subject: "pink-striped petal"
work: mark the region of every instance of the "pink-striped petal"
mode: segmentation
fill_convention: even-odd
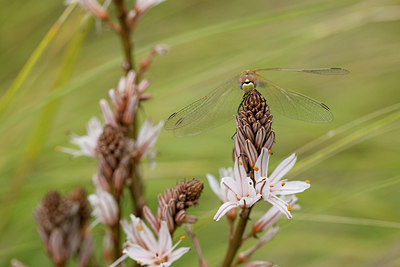
[[[224,196],[222,195],[222,191],[220,185],[217,180],[214,176],[210,174],[206,174],[207,179],[210,186],[215,195],[217,195],[223,202],[224,200]]]
[[[299,181],[292,181],[290,182],[285,182],[276,184],[271,190],[272,193],[278,195],[289,195],[302,192],[309,188],[310,186],[310,184],[305,182]]]
[[[158,251],[161,252],[166,252],[170,250],[172,246],[172,241],[171,236],[168,229],[167,223],[164,221],[161,222],[161,227],[159,232],[158,241]]]
[[[136,244],[131,244],[130,246],[124,249],[123,253],[127,254],[130,258],[136,261],[140,261],[141,263],[142,264],[147,265],[154,264],[154,256],[155,256],[153,252],[147,250]]]
[[[180,248],[174,251],[169,255],[171,256],[168,256],[168,262],[171,263],[177,260],[191,249],[188,247],[183,247],[181,248]]]
[[[240,162],[238,158],[236,158],[234,166],[234,171],[235,179],[241,184],[243,180],[247,177],[247,174],[244,168]]]
[[[278,181],[284,177],[293,167],[296,161],[297,157],[295,153],[293,153],[293,154],[280,163],[276,169],[273,172],[269,178],[270,179],[270,183],[272,184]]]
[[[256,183],[262,179],[262,178],[267,177],[268,167],[269,159],[270,155],[268,149],[264,148],[263,148],[260,155],[257,160],[255,166],[254,176]]]
[[[286,202],[279,198],[274,195],[271,194],[269,198],[266,200],[276,207],[283,213],[287,216],[288,219],[292,218],[292,216],[289,210],[288,209],[288,205]]]
[[[218,221],[230,210],[234,208],[238,207],[238,202],[227,202],[222,205],[221,206],[215,215],[213,219],[216,221]]]

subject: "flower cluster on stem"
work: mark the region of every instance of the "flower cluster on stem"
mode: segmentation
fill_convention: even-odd
[[[275,133],[271,127],[273,117],[266,102],[257,90],[253,90],[246,95],[236,118],[237,126],[234,149],[234,171],[222,171],[220,185],[212,175],[206,175],[212,189],[223,202],[213,219],[217,221],[227,214],[230,227],[230,243],[223,263],[226,267],[248,261],[253,252],[271,240],[280,228],[271,228],[280,217],[285,214],[288,219],[292,218],[291,210],[299,208],[295,203],[297,199],[294,194],[302,192],[310,187],[309,181],[287,181],[284,177],[295,164],[297,157],[293,154],[279,164],[272,173],[268,176],[268,166],[275,140]],[[273,205],[268,212],[253,224],[252,230],[246,237],[245,230],[253,205],[262,200],[266,201]],[[268,228],[270,228],[254,247],[245,252],[241,253],[235,262],[235,257],[243,242]],[[236,218],[236,208],[240,208],[239,219],[234,229],[234,222]]]
[[[172,236],[175,229],[183,224],[188,224],[196,222],[197,218],[192,215],[187,215],[186,211],[189,207],[197,205],[200,196],[203,189],[203,183],[196,180],[179,182],[175,187],[168,188],[163,195],[159,194],[159,205],[156,217],[146,205],[144,208],[144,216],[151,227],[152,231],[147,227],[143,220],[131,214],[131,224],[124,220],[120,222],[128,240],[124,243],[123,255],[110,266],[116,266],[129,257],[141,265],[150,266],[169,266],[189,250],[189,248],[180,248],[174,251],[175,247],[182,241],[180,241],[172,247]],[[189,231],[191,239],[194,243],[198,245],[196,238],[193,232]],[[199,246],[195,250],[202,255]],[[205,265],[205,259],[200,258]],[[157,241],[154,236],[159,237]]]
[[[49,192],[43,199],[34,211],[34,216],[38,224],[38,231],[47,252],[55,266],[65,266],[68,260],[74,256],[79,254],[79,262],[80,266],[86,266],[90,259],[92,252],[92,238],[87,232],[87,226],[90,213],[86,199],[86,194],[81,188],[77,188],[65,197],[56,192]]]

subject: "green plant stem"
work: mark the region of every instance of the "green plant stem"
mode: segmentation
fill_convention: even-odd
[[[241,211],[239,218],[240,217],[239,221],[237,225],[232,239],[229,245],[224,261],[222,265],[224,267],[230,267],[234,259],[234,258],[242,243],[243,236],[249,217],[251,210],[251,208],[246,208]]]

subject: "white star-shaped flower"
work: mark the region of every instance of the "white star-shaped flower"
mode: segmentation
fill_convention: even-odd
[[[272,173],[269,177],[267,176],[269,159],[270,155],[267,149],[263,148],[261,153],[256,162],[254,169],[254,175],[257,193],[261,194],[263,199],[269,202],[276,207],[289,218],[293,218],[290,212],[292,210],[292,206],[284,200],[278,197],[280,195],[290,195],[302,192],[310,187],[309,182],[297,181],[292,181],[288,182],[287,179],[281,180],[293,167],[297,159],[296,154],[293,154],[280,163],[276,169]]]
[[[218,181],[214,176],[210,174],[206,174],[207,179],[210,186],[212,190],[222,202],[227,202],[228,200],[228,189],[220,183],[222,182]],[[227,177],[234,177],[233,169],[231,167],[226,169],[225,168],[221,168],[219,169],[220,179],[222,180],[222,178]]]
[[[97,141],[103,130],[101,123],[97,118],[93,117],[89,121],[87,125],[87,135],[81,136],[76,135],[72,133],[70,141],[71,143],[76,145],[81,149],[75,149],[64,147],[58,147],[59,151],[67,153],[72,155],[75,157],[82,156],[86,156],[96,158],[96,151]]]
[[[117,224],[118,222],[119,209],[116,201],[112,195],[101,187],[98,180],[97,175],[93,175],[93,182],[96,189],[96,193],[88,196],[88,199],[93,209],[92,215],[99,221],[108,226],[111,227]]]
[[[228,191],[227,196],[227,202],[223,203],[219,209],[213,219],[217,221],[223,216],[230,210],[237,207],[244,208],[250,207],[255,203],[261,198],[261,194],[257,193],[254,187],[253,181],[248,177],[244,168],[236,158],[234,169],[234,177],[226,177],[222,178],[221,183],[221,188],[225,186]]]
[[[183,247],[175,250],[176,246],[182,241],[180,239],[173,247],[172,243],[172,239],[166,222],[162,220],[157,241],[150,229],[145,225],[141,219],[131,215],[131,221],[130,225],[127,221],[120,221],[124,231],[127,235],[127,240],[123,253],[137,262],[142,265],[151,266],[160,266],[165,267],[169,266],[187,252],[189,251],[190,247]]]
[[[134,159],[137,161],[147,156],[149,157],[150,166],[154,168],[154,161],[155,153],[154,146],[157,140],[159,134],[163,126],[163,121],[160,121],[157,125],[153,126],[151,120],[146,120],[140,130],[134,146]]]

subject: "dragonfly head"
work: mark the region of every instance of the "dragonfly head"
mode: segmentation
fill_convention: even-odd
[[[238,85],[239,83],[239,88],[245,92],[246,93],[250,92],[251,91],[256,88],[257,84],[257,80],[255,75],[252,72],[248,71],[243,71],[240,75]]]

